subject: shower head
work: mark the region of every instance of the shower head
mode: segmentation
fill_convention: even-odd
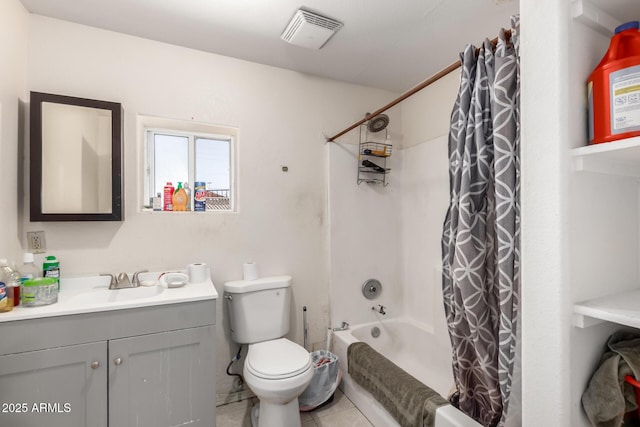
[[[378,132],[384,130],[388,126],[389,122],[389,117],[385,114],[379,114],[368,121],[367,127],[370,132]],[[367,113],[367,117],[370,115]]]

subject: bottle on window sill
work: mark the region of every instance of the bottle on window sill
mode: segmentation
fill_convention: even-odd
[[[164,211],[172,211],[173,209],[173,203],[172,199],[174,192],[174,188],[172,183],[171,182],[167,182],[164,188]]]
[[[187,200],[187,196],[185,191],[182,187],[182,182],[178,182],[178,187],[175,191],[172,198],[173,208],[174,211],[186,211]]]
[[[152,205],[153,211],[162,211],[163,209],[162,202],[163,202],[161,193],[157,193],[157,196],[152,198]]]
[[[185,192],[187,200],[186,207],[186,211],[191,211],[191,190],[189,187],[188,182],[185,182],[183,186],[183,188]]]

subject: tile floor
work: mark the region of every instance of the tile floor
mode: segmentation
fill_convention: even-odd
[[[333,402],[319,409],[301,414],[302,427],[373,427],[373,425],[366,419],[346,396],[337,388]],[[258,399],[255,398],[222,406],[216,407],[216,427],[251,427],[251,409]]]

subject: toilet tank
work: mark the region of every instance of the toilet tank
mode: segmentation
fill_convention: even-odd
[[[279,338],[287,334],[289,330],[290,312],[290,294],[291,276],[273,276],[250,281],[241,280],[224,283],[224,298],[226,302],[230,320],[231,337],[234,342],[241,344],[254,343]]]

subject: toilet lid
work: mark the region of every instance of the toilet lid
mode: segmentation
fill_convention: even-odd
[[[295,376],[309,369],[312,363],[310,354],[304,348],[297,344],[286,339],[282,338],[281,339],[266,341],[250,345],[245,363],[248,370],[254,375],[261,378],[270,379],[282,379]]]

